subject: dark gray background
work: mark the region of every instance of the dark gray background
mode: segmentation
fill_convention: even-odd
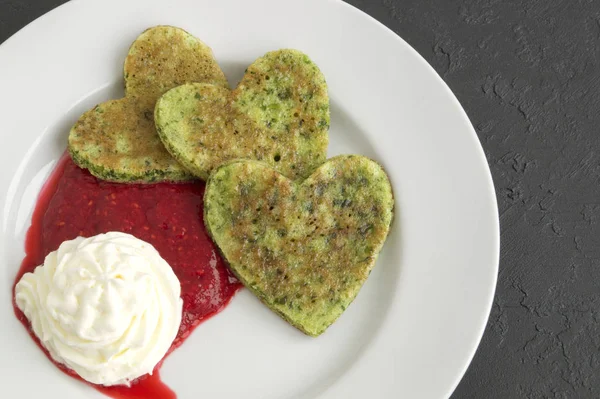
[[[475,127],[488,159],[496,186],[502,233],[501,263],[497,293],[485,335],[471,366],[452,398],[600,398],[600,282],[600,142],[598,125],[600,120],[600,0],[348,0],[354,5],[382,22],[407,41],[437,70],[457,96]],[[59,0],[0,0],[0,43],[37,17],[65,1]]]

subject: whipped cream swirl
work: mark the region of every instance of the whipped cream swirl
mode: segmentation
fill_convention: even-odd
[[[58,249],[47,256],[43,265],[37,267],[33,273],[26,273],[15,287],[16,303],[30,321],[33,330],[54,360],[65,365],[91,383],[105,385],[129,385],[131,381],[152,371],[168,351],[181,324],[182,306],[180,283],[172,269],[152,245],[128,234],[117,232],[110,232],[87,238],[80,237],[62,243]]]

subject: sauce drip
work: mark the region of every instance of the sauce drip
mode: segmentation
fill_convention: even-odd
[[[32,218],[32,223],[27,233],[25,246],[26,256],[16,277],[15,285],[25,273],[30,272],[43,263],[45,256],[58,248],[63,241],[73,239],[79,236],[87,237],[111,231],[119,231],[131,234],[153,245],[171,266],[181,283],[181,294],[183,301],[183,313],[180,329],[167,355],[180,346],[198,324],[222,310],[241,286],[226,266],[204,228],[203,217],[204,183],[117,184],[101,181],[77,166],[66,154],[60,161],[40,193]],[[162,361],[155,368],[153,374],[140,377],[129,387],[121,386],[107,387],[88,384],[108,396],[117,399],[175,399],[175,393],[160,380],[158,371]],[[16,315],[42,350],[51,359],[31,329],[27,319],[13,302]],[[53,362],[66,374],[83,381],[77,374],[58,363]]]

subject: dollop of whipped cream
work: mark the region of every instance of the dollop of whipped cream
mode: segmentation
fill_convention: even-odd
[[[131,381],[152,371],[168,351],[181,324],[182,306],[180,283],[172,269],[152,245],[128,234],[117,232],[110,232],[87,238],[80,237],[62,243],[58,249],[47,256],[43,265],[37,267],[33,273],[26,273],[15,286],[15,297],[17,305],[30,321],[33,330],[54,360],[65,365],[91,383],[105,385],[129,385]]]

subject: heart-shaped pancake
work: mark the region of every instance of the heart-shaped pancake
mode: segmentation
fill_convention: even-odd
[[[194,177],[168,154],[156,133],[153,117],[154,108],[157,98],[171,88],[189,82],[203,82],[226,88],[228,84],[209,47],[182,29],[168,26],[157,26],[144,31],[131,46],[124,64],[125,92],[124,98],[103,103],[84,113],[72,128],[69,135],[69,150],[73,159],[79,166],[89,169],[91,173],[101,179],[120,182],[143,182],[188,180]]]
[[[318,67],[304,54],[296,50],[284,49],[268,53],[251,64],[236,89],[232,91],[217,86],[204,84],[186,84],[168,91],[157,102],[155,110],[155,121],[160,138],[171,155],[195,175],[206,180],[211,170],[225,161],[242,158],[264,161],[286,176],[293,179],[305,177],[326,160],[329,122],[329,101],[325,79]]]
[[[318,336],[339,317],[356,296],[372,269],[389,231],[393,215],[393,198],[391,186],[387,176],[379,164],[363,156],[347,155],[332,158],[318,168],[302,182],[294,182],[260,161],[236,160],[217,167],[210,176],[206,186],[204,219],[207,229],[231,268],[241,281],[269,307],[290,323],[308,335]]]

